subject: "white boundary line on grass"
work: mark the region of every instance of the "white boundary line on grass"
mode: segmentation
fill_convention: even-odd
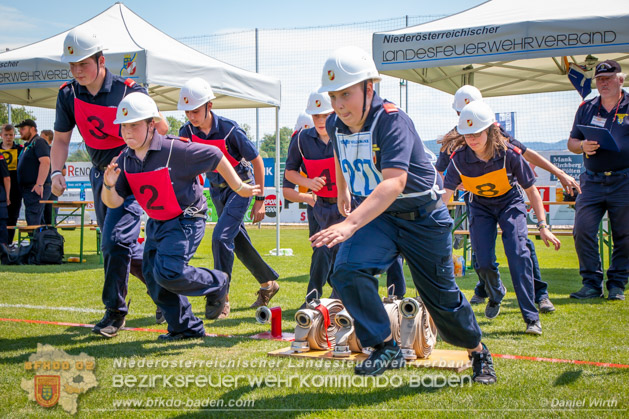
[[[79,307],[55,307],[34,305],[22,304],[8,304],[0,303],[0,308],[18,308],[35,309],[44,310],[67,311],[71,312],[94,313],[103,313],[104,309],[81,308]],[[153,316],[155,313],[149,314],[132,312],[131,315],[146,316]]]

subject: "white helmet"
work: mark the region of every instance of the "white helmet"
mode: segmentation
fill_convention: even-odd
[[[307,104],[307,107],[305,112],[309,115],[313,115],[326,114],[333,112],[333,109],[328,95],[316,92],[312,92],[309,96]]]
[[[452,107],[455,111],[460,112],[466,105],[470,103],[478,100],[482,100],[482,95],[479,89],[473,86],[469,85],[464,85],[456,91],[453,102]]]
[[[201,78],[196,77],[187,81],[181,89],[178,104],[178,110],[188,111],[196,109],[215,98],[212,90],[208,82]]]
[[[475,101],[464,107],[461,112],[458,123],[457,130],[461,135],[478,133],[491,126],[495,121],[495,115],[491,108],[483,101]]]
[[[305,129],[310,128],[314,126],[314,123],[312,117],[306,113],[303,112],[299,114],[299,115],[296,122],[295,129],[293,130],[297,131],[301,129]]]
[[[76,28],[69,31],[64,40],[63,51],[61,58],[61,61],[65,63],[78,62],[87,58],[105,49],[95,33],[82,29]]]
[[[124,97],[118,106],[115,119],[113,124],[118,124],[135,122],[152,118],[155,120],[162,120],[156,104],[150,96],[140,92],[133,92]]]
[[[351,46],[336,49],[331,57],[327,59],[324,65],[322,75],[322,86],[318,91],[322,93],[342,90],[360,82],[367,80],[373,80],[377,82],[382,80],[378,73],[374,62],[372,58],[368,53],[357,47]]]

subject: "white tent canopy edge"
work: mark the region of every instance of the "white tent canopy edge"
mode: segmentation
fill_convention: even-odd
[[[569,90],[573,88],[567,76],[567,66],[569,62],[592,66],[605,59],[614,59],[629,70],[629,2],[612,2],[598,8],[589,1],[530,0],[525,2],[514,2],[510,0],[492,0],[460,13],[417,26],[373,34],[373,56],[380,73],[427,85],[452,94],[463,84],[474,84],[486,97]]]

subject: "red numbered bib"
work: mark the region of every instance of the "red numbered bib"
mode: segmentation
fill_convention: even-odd
[[[140,205],[146,212],[150,218],[163,221],[169,220],[179,216],[183,213],[177,200],[172,184],[168,168],[163,168],[155,171],[139,173],[131,173],[125,172],[130,187],[136,199]]]
[[[162,221],[170,220],[182,214],[183,212],[177,200],[173,187],[168,167],[174,141],[171,144],[169,157],[165,167],[154,171],[137,173],[130,173],[125,170],[126,178],[135,197],[139,204],[143,208],[150,218]]]
[[[110,107],[91,104],[80,100],[75,97],[74,104],[75,120],[81,135],[85,141],[86,145],[94,149],[103,150],[113,149],[125,145],[124,141],[120,135],[119,126],[113,123],[116,117],[116,113],[117,107]]]
[[[326,183],[319,191],[312,191],[319,196],[329,198],[337,198],[336,175],[334,157],[332,157],[325,159],[313,160],[302,157],[309,178],[321,177],[325,177]]]
[[[218,139],[208,140],[202,139],[196,135],[192,134],[191,139],[192,142],[200,143],[214,146],[218,148],[222,151],[224,155],[233,167],[236,167],[240,162],[236,160],[231,156],[227,150],[226,145],[226,139]],[[218,172],[215,169],[214,172]]]

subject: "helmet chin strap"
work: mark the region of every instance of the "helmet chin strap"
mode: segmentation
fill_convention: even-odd
[[[361,116],[361,120],[363,119],[366,109],[366,102],[367,80],[364,80],[363,83],[363,107]]]
[[[150,123],[147,127],[145,138],[140,149],[144,148],[145,144],[148,139],[150,128],[149,130],[150,125]]]

